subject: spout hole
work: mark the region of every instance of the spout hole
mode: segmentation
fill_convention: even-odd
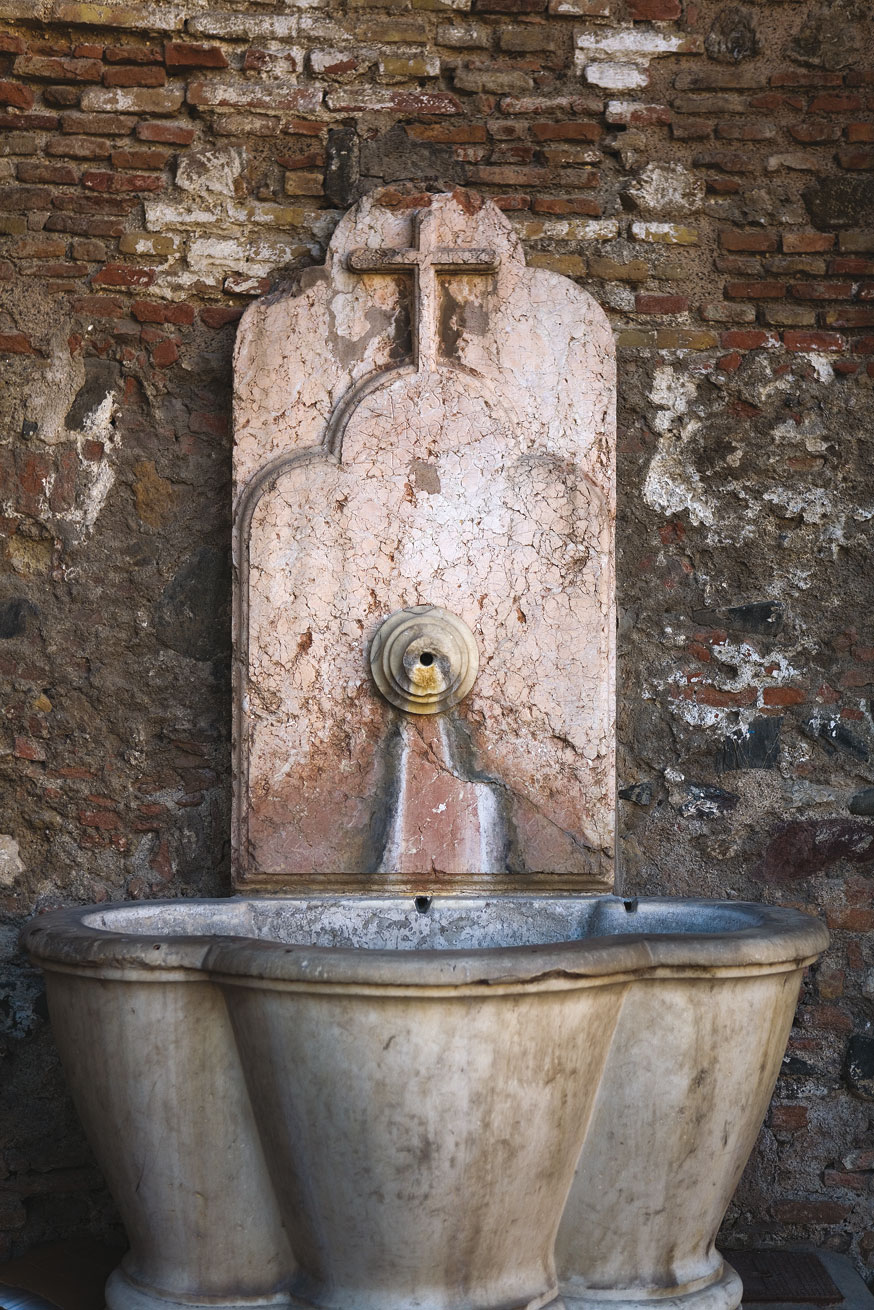
[[[433,653],[429,651],[423,651],[420,655],[419,660],[420,664],[427,667],[433,664],[435,658]]]
[[[432,901],[432,897],[425,895],[420,895],[415,897],[414,902],[417,912],[421,914],[425,914],[429,911]]]
[[[630,900],[623,901],[625,911],[628,913],[635,913],[638,908],[638,900],[637,898]]]

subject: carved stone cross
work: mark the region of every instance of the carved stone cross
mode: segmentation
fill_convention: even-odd
[[[414,346],[417,371],[431,373],[437,369],[438,273],[491,273],[498,267],[498,256],[496,250],[485,248],[457,248],[437,246],[434,236],[434,214],[429,210],[422,210],[417,225],[417,247],[405,249],[363,247],[352,250],[347,257],[347,267],[353,272],[364,273],[414,272],[413,318]]]

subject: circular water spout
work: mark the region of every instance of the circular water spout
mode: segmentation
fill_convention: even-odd
[[[437,714],[459,703],[470,691],[477,675],[479,659],[475,637],[465,622],[450,612],[435,606],[421,605],[396,611],[385,620],[375,634],[370,649],[370,667],[376,686],[385,699],[398,708],[413,714]]]

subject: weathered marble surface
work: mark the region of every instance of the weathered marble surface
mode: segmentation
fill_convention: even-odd
[[[573,1310],[735,1310],[741,1285],[712,1247],[719,1220],[764,1112],[791,1018],[802,968],[828,944],[824,925],[794,910],[737,903],[527,895],[491,897],[298,896],[80,907],[41,916],[26,929],[25,945],[46,973],[58,1040],[82,1118],[128,1226],[133,1249],[106,1289],[108,1310],[254,1310],[312,1303],[338,1310],[472,1310],[548,1303],[556,1289],[555,1238],[559,1289]]]
[[[237,884],[295,888],[338,875],[365,889],[374,875],[423,887],[547,874],[557,887],[603,887],[611,882],[614,815],[613,668],[614,359],[611,330],[596,303],[567,278],[526,268],[519,243],[500,211],[468,194],[454,192],[418,211],[385,209],[364,200],[340,222],[326,263],[298,298],[255,304],[241,321],[235,364]],[[479,649],[479,673],[470,695],[434,729],[390,707],[376,693],[368,672],[368,647],[381,622],[396,609],[423,604],[442,606],[469,624]]]

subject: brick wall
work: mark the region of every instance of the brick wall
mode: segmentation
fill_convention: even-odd
[[[217,893],[228,890],[229,377],[234,324],[249,298],[294,281],[322,252],[342,209],[374,186],[401,206],[418,187],[470,185],[496,199],[517,227],[532,262],[581,280],[613,315],[620,355],[621,852],[627,890],[748,897],[808,907],[828,918],[836,944],[809,980],[774,1105],[727,1222],[728,1242],[829,1244],[874,1271],[874,944],[873,626],[869,558],[874,489],[870,415],[874,352],[874,61],[865,0],[714,3],[709,0],[301,0],[299,6],[251,0],[220,10],[192,0],[129,6],[46,0],[0,0],[0,531],[0,667],[6,692],[1,730],[0,1255],[82,1228],[117,1232],[114,1214],[77,1127],[53,1053],[39,981],[16,954],[16,926],[37,908],[113,898]]]

